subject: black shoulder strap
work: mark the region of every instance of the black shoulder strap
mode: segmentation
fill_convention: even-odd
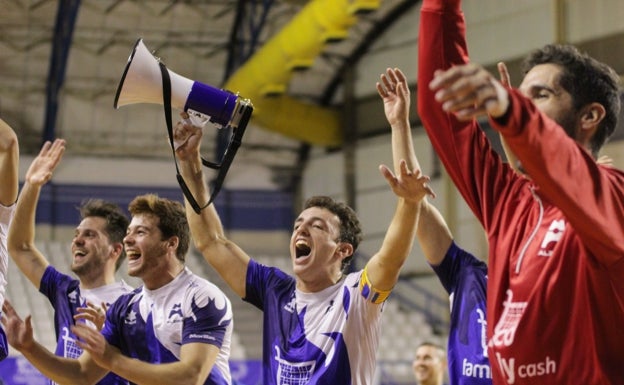
[[[169,73],[166,67],[163,63],[159,62],[162,76],[163,92],[163,103],[169,138],[176,170],[176,177],[184,195],[195,212],[199,214],[201,210],[205,208],[212,203],[221,189],[226,175],[239,148],[242,142],[242,138],[247,124],[251,116],[252,108],[246,108],[242,110],[238,126],[234,128],[228,145],[220,163],[213,163],[201,158],[202,164],[207,167],[218,170],[218,174],[213,183],[211,196],[208,202],[203,206],[199,206],[180,173],[175,152],[172,124],[171,107],[171,86]]]
[[[175,148],[173,138],[172,120],[171,111],[171,88],[170,77],[167,68],[163,63],[159,62],[160,70],[161,68],[163,91],[163,104],[169,139],[173,155],[174,162],[176,170],[176,177],[184,195],[189,202],[194,211],[199,214],[201,210],[209,205],[213,201],[215,194],[213,193],[208,203],[207,203],[201,208],[189,189],[180,173],[175,152]]]

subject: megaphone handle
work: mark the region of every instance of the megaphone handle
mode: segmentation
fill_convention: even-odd
[[[176,177],[184,195],[195,212],[198,214],[205,208],[211,204],[220,189],[223,182],[223,178],[221,178],[219,186],[215,186],[208,202],[202,207],[199,205],[189,189],[180,173],[175,152],[175,147],[173,139],[173,135],[171,109],[171,88],[170,77],[168,71],[163,63],[159,62],[159,65],[161,70],[163,90],[163,103],[170,144],[172,149],[174,162],[176,170]]]

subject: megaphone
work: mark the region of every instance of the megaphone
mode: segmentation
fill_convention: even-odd
[[[250,115],[253,110],[251,102],[247,99],[243,99],[231,92],[213,87],[197,81],[193,81],[167,69],[171,84],[171,107],[187,112],[192,116],[203,116],[213,123],[223,127],[229,126],[233,128],[238,128],[245,115]],[[163,85],[160,60],[152,56],[140,37],[137,41],[129,58],[118,86],[114,102],[114,108],[137,103],[146,103],[163,104]]]
[[[241,143],[244,131],[253,111],[253,106],[251,102],[229,91],[219,89],[197,81],[193,81],[167,69],[165,65],[151,54],[140,37],[136,42],[125,68],[116,92],[114,103],[115,110],[124,105],[140,103],[160,104],[164,106],[170,142],[175,155],[171,119],[171,107],[187,112],[192,123],[200,127],[209,121],[223,128],[231,128],[233,133],[220,163],[209,162],[202,158],[203,165],[220,171],[214,182],[210,201],[200,208],[178,171],[177,176],[178,181],[186,198],[197,213],[212,202],[220,190],[226,174]]]

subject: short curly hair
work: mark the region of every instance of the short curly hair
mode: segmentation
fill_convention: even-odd
[[[360,222],[354,210],[345,203],[337,201],[330,197],[326,196],[313,196],[306,201],[304,205],[304,209],[315,207],[324,208],[336,215],[339,219],[340,223],[340,233],[338,241],[348,243],[353,246],[353,253],[356,251],[362,239],[362,231]],[[353,254],[344,259],[342,263],[341,270],[345,273],[353,258]]]

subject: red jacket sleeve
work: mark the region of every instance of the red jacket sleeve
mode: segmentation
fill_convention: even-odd
[[[517,177],[492,148],[487,138],[476,121],[468,122],[461,122],[452,115],[444,112],[428,86],[437,70],[443,70],[469,61],[465,37],[465,24],[459,1],[424,0],[421,10],[421,14],[418,47],[418,77],[417,98],[418,112],[427,133],[436,152],[454,183],[469,206],[486,230],[491,231],[496,225],[496,220],[501,215],[494,215],[503,203],[498,197],[510,196],[503,191],[512,188],[512,180]]]
[[[491,120],[491,126],[502,133],[510,147],[542,194],[562,211],[587,248],[604,266],[610,266],[618,262],[624,263],[624,173],[614,168],[599,166],[588,152],[566,134],[560,126],[539,111],[530,100],[524,97],[517,90],[512,90],[510,95],[511,103],[510,110],[503,121]]]

